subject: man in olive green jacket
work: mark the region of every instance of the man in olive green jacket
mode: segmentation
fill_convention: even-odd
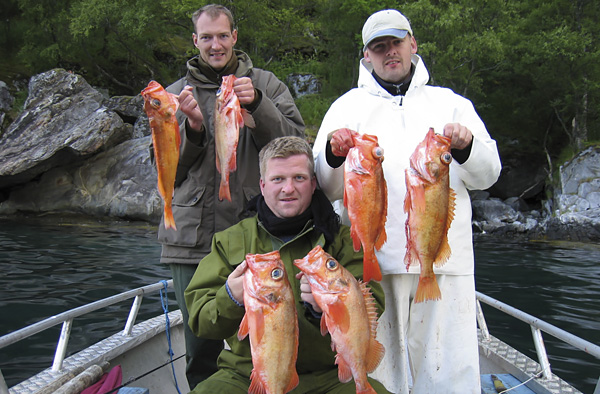
[[[249,338],[239,341],[236,335],[244,314],[242,281],[246,254],[264,254],[278,249],[294,294],[299,330],[299,346],[296,367],[301,380],[294,393],[356,393],[355,382],[340,383],[330,336],[322,336],[320,330],[320,312],[307,283],[295,278],[300,270],[292,264],[294,260],[303,258],[318,244],[359,280],[363,275],[363,252],[354,252],[348,226],[342,226],[329,201],[321,191],[317,189],[314,175],[312,151],[307,142],[298,137],[281,137],[268,144],[260,153],[261,175],[261,195],[253,199],[258,214],[214,235],[211,253],[204,258],[185,292],[185,296],[190,316],[189,324],[193,332],[202,337],[226,340],[231,349],[221,351],[218,361],[219,371],[195,387],[193,393],[248,393],[252,363]],[[383,293],[379,284],[371,282],[369,286],[375,299],[379,315],[383,309]],[[378,381],[368,379],[378,393],[388,393]]]
[[[172,208],[177,230],[165,228],[162,221],[159,227],[158,240],[162,245],[161,262],[169,264],[173,278],[176,298],[185,320],[187,316],[183,293],[201,259],[209,253],[213,234],[229,227],[247,216],[246,207],[248,201],[260,193],[259,184],[258,151],[273,138],[288,135],[303,136],[304,126],[301,116],[287,87],[270,72],[254,68],[250,59],[246,54],[233,48],[237,40],[237,31],[233,25],[233,17],[228,9],[219,5],[208,5],[195,12],[192,18],[195,30],[193,40],[200,53],[187,62],[187,75],[167,88],[169,92],[178,95],[180,106],[176,116],[180,125],[182,143],[176,177]],[[233,87],[242,107],[250,113],[256,124],[255,128],[244,127],[240,129],[237,151],[237,171],[230,173],[230,189],[232,201],[218,199],[220,176],[216,167],[214,128],[214,115],[216,95],[224,76],[234,74],[237,78]],[[216,370],[216,359],[222,347],[222,341],[212,341],[195,337],[186,325],[185,332],[187,360],[187,377],[191,388]]]

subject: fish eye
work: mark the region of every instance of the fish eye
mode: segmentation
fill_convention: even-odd
[[[216,95],[220,95],[222,91],[222,90],[219,86],[219,90],[218,88]]]
[[[338,263],[337,261],[333,259],[329,259],[328,261],[327,259],[326,265],[327,269],[331,271],[336,270],[338,267]]]
[[[450,164],[452,161],[452,156],[450,152],[444,152],[441,156],[441,161],[445,164]]]
[[[375,158],[382,158],[384,154],[383,148],[382,148],[378,146],[373,148],[372,153]]]
[[[150,102],[153,107],[158,108],[161,106],[161,101],[158,99],[155,98],[150,101],[152,102]]]
[[[272,270],[271,275],[272,279],[276,280],[280,280],[283,276],[283,270],[279,268],[276,268]]]

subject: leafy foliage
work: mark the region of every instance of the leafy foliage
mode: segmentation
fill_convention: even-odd
[[[222,0],[222,4],[232,10],[239,33],[237,47],[247,52],[256,66],[271,70],[284,81],[289,73],[313,73],[321,79],[321,95],[299,99],[298,104],[308,125],[317,127],[329,104],[338,96],[356,85],[359,61],[362,56],[361,26],[372,12],[385,8],[398,8],[410,19],[421,55],[431,74],[430,83],[448,87],[472,100],[502,150],[539,157],[549,156],[557,158],[563,150],[577,152],[590,140],[600,140],[600,69],[598,41],[600,34],[600,3],[592,0],[408,0],[404,2],[365,0]],[[0,13],[7,34],[2,46],[8,49],[18,47],[19,61],[25,64],[30,75],[58,66],[81,74],[92,84],[106,88],[113,94],[137,94],[151,78],[167,85],[184,74],[186,60],[198,53],[192,43],[191,14],[207,2],[186,0],[7,0]]]

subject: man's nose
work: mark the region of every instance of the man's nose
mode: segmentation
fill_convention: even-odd
[[[293,180],[292,179],[288,179],[287,181],[286,179],[284,186],[283,184],[282,190],[284,193],[289,194],[293,192],[294,190]]]

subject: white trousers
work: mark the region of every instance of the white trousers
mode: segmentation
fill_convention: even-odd
[[[371,376],[383,383],[388,390],[396,394],[422,394],[481,393],[477,336],[474,275],[459,276],[445,275],[437,275],[437,280],[441,290],[442,299],[437,301],[428,301],[416,304],[412,302],[418,284],[418,274],[399,274],[397,275],[384,275],[381,284],[385,293],[385,311],[379,319],[377,337],[386,349],[384,359]]]

